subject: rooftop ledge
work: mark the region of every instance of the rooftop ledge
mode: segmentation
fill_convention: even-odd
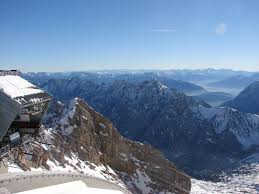
[[[19,76],[21,75],[21,72],[17,70],[0,70],[0,76],[4,76],[8,75]]]

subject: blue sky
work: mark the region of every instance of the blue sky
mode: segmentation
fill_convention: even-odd
[[[259,71],[259,0],[253,0],[58,0],[0,0],[0,65],[6,68],[17,68],[23,71],[71,71],[101,69],[152,69],[213,68],[229,68],[246,70]]]

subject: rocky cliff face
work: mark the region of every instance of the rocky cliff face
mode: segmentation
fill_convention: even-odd
[[[46,127],[51,127],[53,130],[46,130],[42,136],[45,138],[34,143],[32,151],[34,155],[30,160],[22,155],[16,154],[17,162],[25,169],[43,167],[50,170],[64,170],[77,171],[83,173],[93,173],[122,185],[126,187],[134,193],[189,193],[191,188],[190,178],[182,172],[177,169],[172,163],[165,159],[161,152],[147,145],[125,139],[119,134],[110,121],[105,118],[94,110],[84,102],[78,99],[73,99],[67,106],[59,102],[53,104],[50,113],[45,120]],[[46,141],[49,145],[41,144]]]

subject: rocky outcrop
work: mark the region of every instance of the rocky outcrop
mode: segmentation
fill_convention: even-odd
[[[74,99],[67,106],[59,102],[53,104],[50,113],[46,118],[45,122],[48,127],[52,127],[52,130],[45,130],[45,141],[50,145],[48,146],[35,142],[34,147],[40,157],[38,158],[33,157],[31,161],[27,163],[27,167],[35,167],[44,166],[44,168],[51,170],[51,164],[56,163],[65,169],[69,163],[69,158],[74,158],[76,156],[78,163],[71,167],[78,169],[82,162],[88,163],[93,170],[97,166],[105,166],[103,172],[114,179],[125,184],[125,186],[134,193],[170,193],[189,193],[191,188],[190,178],[185,174],[177,169],[172,163],[165,159],[162,153],[156,149],[144,144],[125,139],[118,132],[111,122],[94,110],[82,100],[78,99]],[[27,162],[21,161],[25,167]],[[111,174],[110,168],[115,172]]]

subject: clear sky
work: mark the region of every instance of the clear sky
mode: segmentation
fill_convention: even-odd
[[[17,68],[23,71],[71,71],[101,69],[167,69],[172,68],[176,69],[189,68],[228,68],[259,71],[259,0],[0,0],[0,62],[1,68]]]

